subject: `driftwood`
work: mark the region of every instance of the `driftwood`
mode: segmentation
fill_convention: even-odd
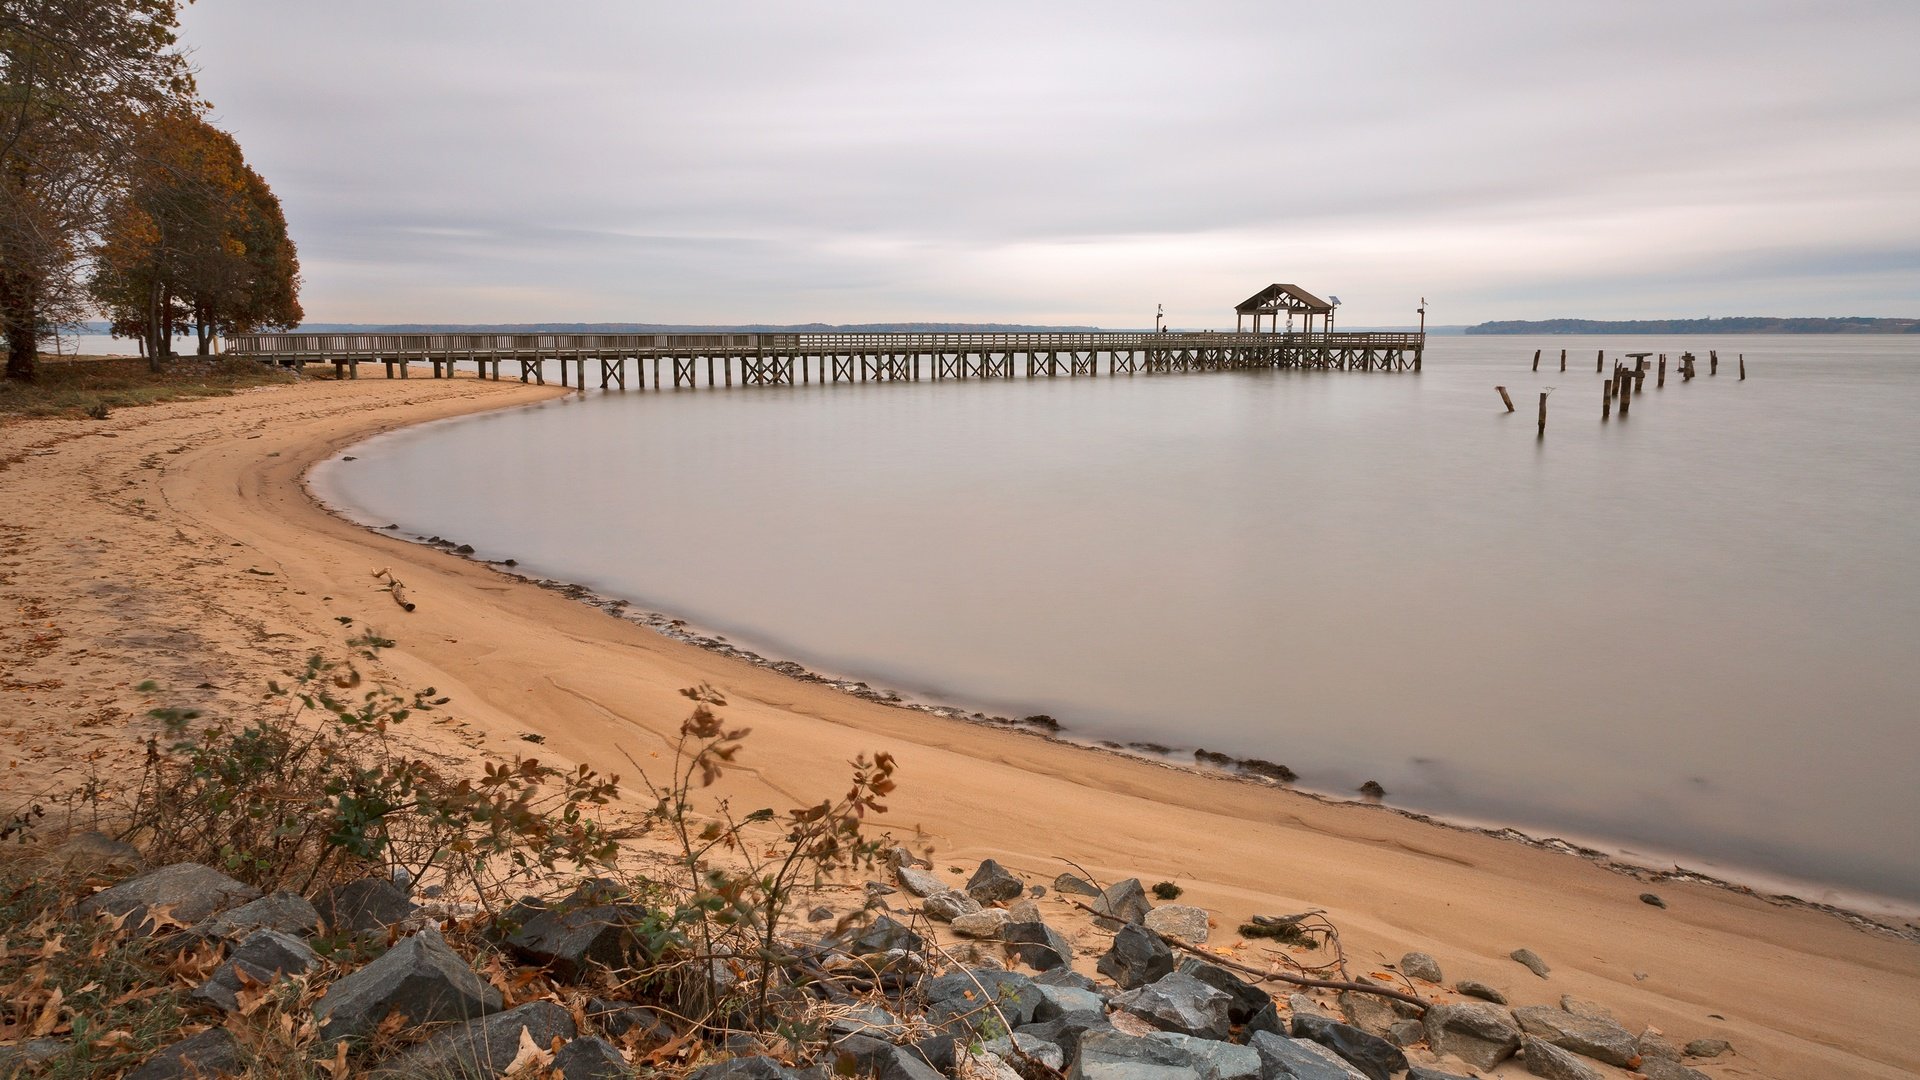
[[[406,599],[405,587],[392,573],[390,568],[383,568],[374,574],[375,579],[383,579],[388,583],[387,590],[399,606],[406,612],[412,612],[417,608],[415,604]]]

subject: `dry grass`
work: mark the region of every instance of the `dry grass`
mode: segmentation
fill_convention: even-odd
[[[0,379],[0,423],[25,417],[95,417],[103,420],[112,409],[176,400],[220,396],[251,387],[295,381],[294,374],[249,360],[220,357],[186,357],[175,360],[163,374],[151,373],[144,358],[84,356],[59,358],[41,355],[36,381],[28,383]]]

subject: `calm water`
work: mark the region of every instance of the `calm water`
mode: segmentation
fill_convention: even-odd
[[[920,696],[1015,715],[1047,711],[1082,737],[1166,742],[1286,762],[1314,789],[1343,793],[1376,778],[1399,806],[1570,838],[1851,903],[1872,895],[1920,905],[1920,423],[1920,339],[1782,336],[1737,339],[1433,338],[1424,374],[1260,373],[592,395],[383,436],[320,473],[321,492],[371,522],[457,538],[492,556],[682,616],[762,651]],[[1602,424],[1594,351],[1697,349],[1701,378],[1643,392],[1627,420]],[[1547,438],[1535,439],[1537,393],[1554,387]],[[1520,411],[1504,414],[1494,384],[1507,384]],[[1750,378],[1736,382],[1731,358],[1744,351]],[[1707,378],[1707,346],[1728,359]]]

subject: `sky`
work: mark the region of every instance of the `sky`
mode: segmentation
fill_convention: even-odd
[[[1492,2],[779,4],[465,0],[197,0],[182,20],[205,98],[282,200],[301,257],[311,322],[573,322],[758,323],[924,321],[1150,326],[1158,304],[1175,327],[1232,327],[1234,303],[1275,280],[1341,298],[1340,325],[1409,325],[1423,296],[1434,325],[1499,319],[1920,314],[1920,2]]]

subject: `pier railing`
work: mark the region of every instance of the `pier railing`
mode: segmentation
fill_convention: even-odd
[[[603,355],[640,356],[689,351],[735,355],[780,352],[832,353],[837,352],[927,353],[987,349],[1027,352],[1037,350],[1094,350],[1163,348],[1414,349],[1424,343],[1422,334],[1370,332],[1254,333],[1106,331],[1074,333],[755,333],[733,334],[562,334],[411,333],[393,334],[270,333],[231,335],[225,349],[231,355],[280,360],[325,360],[536,355],[550,358]]]

